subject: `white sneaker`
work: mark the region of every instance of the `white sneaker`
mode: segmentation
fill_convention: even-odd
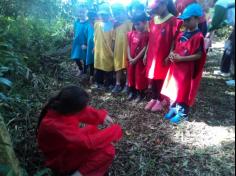
[[[221,73],[221,76],[224,77],[230,77],[230,73]]]
[[[226,77],[230,77],[230,73],[224,73],[219,70],[216,70],[216,72],[215,70],[213,74],[219,76]]]

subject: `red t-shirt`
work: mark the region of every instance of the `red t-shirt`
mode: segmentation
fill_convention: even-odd
[[[149,39],[147,57],[147,66],[146,77],[150,79],[154,79],[155,80],[160,79],[164,80],[166,76],[169,66],[164,63],[165,60],[168,56],[170,52],[172,44],[174,43],[175,39],[179,32],[183,22],[175,17],[173,16],[166,21],[160,24],[155,24],[154,20],[154,16],[150,22],[149,27],[150,32],[149,33]]]
[[[198,60],[194,61],[179,62],[171,63],[171,64],[162,89],[162,94],[167,96],[173,101],[180,103],[184,103],[189,106],[192,106],[194,103],[200,83],[202,77],[203,69],[206,59],[206,51],[204,48],[204,37],[200,31],[195,34],[189,39],[185,41],[181,41],[180,39],[183,35],[183,33],[179,34],[175,44],[175,48],[174,52],[182,56],[187,56],[195,54],[199,52],[199,48],[202,48],[202,58]]]

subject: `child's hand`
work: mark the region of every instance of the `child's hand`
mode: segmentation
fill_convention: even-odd
[[[174,53],[172,57],[169,59],[173,62],[179,62],[183,59],[182,58],[179,54]]]
[[[169,62],[171,59],[171,57],[172,59],[174,54],[175,53],[171,52],[170,53],[166,59],[164,60],[164,64],[165,66],[169,64]]]
[[[130,62],[130,64],[135,65],[137,63],[137,59],[132,59]]]
[[[110,125],[114,123],[114,122],[110,116],[108,115],[107,115],[104,121],[104,124],[109,126]]]
[[[130,63],[133,59],[131,56],[128,56],[128,60]]]
[[[81,48],[82,50],[86,50],[87,48],[87,46],[86,45],[82,45]]]

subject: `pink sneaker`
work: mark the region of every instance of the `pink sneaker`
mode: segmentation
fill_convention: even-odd
[[[162,102],[161,102],[157,100],[153,107],[152,107],[151,111],[153,112],[157,112],[162,110],[163,109],[163,105]]]
[[[147,111],[151,110],[156,103],[156,100],[152,99],[152,100],[148,102],[148,103],[145,107],[146,112]]]

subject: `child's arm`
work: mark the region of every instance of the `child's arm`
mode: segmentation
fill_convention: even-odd
[[[131,57],[130,48],[130,46],[128,45],[127,53],[128,57],[128,60],[129,62],[134,59]]]
[[[164,64],[167,65],[168,65],[168,63],[171,59],[173,55],[174,45],[174,40],[171,45],[170,53],[169,53],[168,57],[164,60]]]
[[[195,61],[201,59],[202,55],[202,52],[198,52],[198,53],[192,55],[186,56],[181,56],[178,54],[174,53],[173,57],[172,57],[169,59],[173,62],[182,62]]]
[[[144,66],[145,65],[147,64],[147,54],[149,45],[147,45],[146,49],[143,59]]]
[[[145,55],[147,47],[144,47],[134,59],[136,61],[143,57]]]
[[[77,114],[76,115],[79,119],[79,121],[86,124],[95,125],[104,124],[105,120],[106,121],[108,115],[109,118],[107,111],[103,110],[98,110],[92,107],[88,107],[90,106],[87,107],[83,110]]]

